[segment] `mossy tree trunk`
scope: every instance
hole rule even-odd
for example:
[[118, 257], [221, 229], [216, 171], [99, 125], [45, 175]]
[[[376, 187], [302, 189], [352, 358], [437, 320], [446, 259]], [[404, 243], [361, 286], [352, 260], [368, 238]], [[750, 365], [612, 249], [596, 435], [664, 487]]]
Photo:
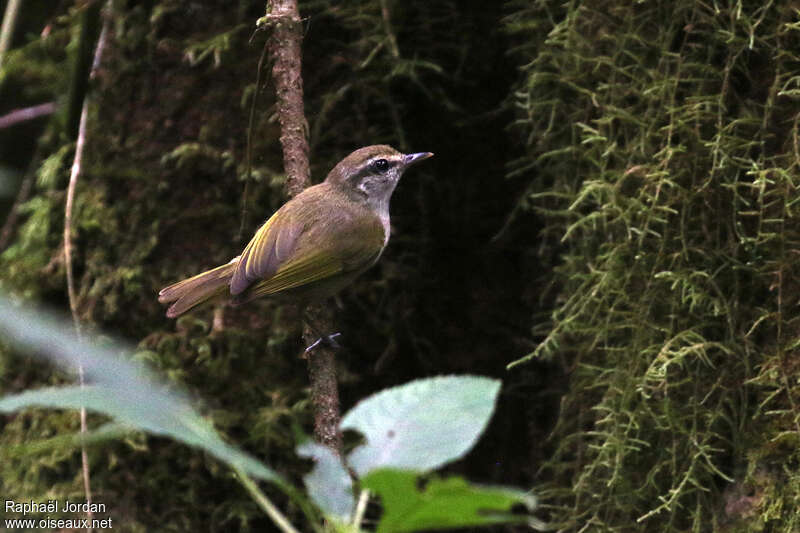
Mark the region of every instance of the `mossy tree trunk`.
[[523, 6], [506, 22], [522, 44], [524, 78], [515, 97], [528, 152], [514, 171], [532, 176], [524, 207], [539, 212], [546, 222], [542, 247], [554, 270], [544, 275], [557, 287], [549, 316], [541, 316], [535, 356], [561, 362], [571, 379], [552, 438], [552, 456], [544, 463], [542, 495], [556, 505], [554, 515], [562, 529], [620, 530], [636, 526], [655, 531], [791, 531], [800, 527], [796, 503], [800, 490], [796, 450], [800, 429], [796, 312], [799, 279], [795, 253], [800, 247], [796, 203], [799, 193], [797, 50], [800, 39], [793, 10], [785, 3], [735, 2], [724, 6], [690, 2], [652, 2], [640, 4], [544, 2]]

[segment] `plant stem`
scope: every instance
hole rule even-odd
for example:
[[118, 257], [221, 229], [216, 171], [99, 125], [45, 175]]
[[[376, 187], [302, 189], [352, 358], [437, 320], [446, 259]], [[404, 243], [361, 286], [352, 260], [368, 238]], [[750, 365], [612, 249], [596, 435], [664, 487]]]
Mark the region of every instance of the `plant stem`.
[[248, 213], [248, 193], [252, 170], [252, 137], [257, 100], [261, 89], [262, 69], [268, 49], [267, 43], [265, 41], [257, 69], [255, 89], [251, 99], [251, 103], [246, 140], [246, 168], [245, 183], [242, 198], [242, 212], [240, 226], [236, 239], [237, 243], [241, 241], [243, 235], [247, 225]]
[[239, 481], [245, 488], [253, 499], [259, 506], [272, 520], [279, 529], [285, 533], [300, 533], [258, 487], [255, 481], [244, 472], [238, 468], [234, 468]]
[[356, 531], [360, 530], [363, 519], [369, 499], [369, 490], [364, 489], [360, 492], [353, 518], [353, 525]]
[[[79, 338], [81, 337], [81, 327], [78, 308], [78, 298], [76, 292], [72, 264], [72, 241], [71, 237], [73, 205], [78, 180], [81, 174], [87, 129], [89, 98], [87, 93], [83, 99], [78, 129], [75, 152], [67, 192], [64, 223], [64, 249], [67, 286], [70, 308], [75, 328]], [[101, 61], [107, 37], [109, 22], [108, 12], [96, 45], [92, 64], [89, 73], [89, 79], [94, 77]], [[86, 504], [91, 504], [92, 498], [89, 461], [85, 442], [81, 447], [82, 474]], [[85, 436], [88, 431], [87, 412], [85, 407], [80, 408], [80, 433]], [[79, 385], [84, 386], [84, 375], [83, 366], [78, 364]], [[86, 515], [90, 524], [93, 513], [89, 510]], [[87, 527], [87, 532], [91, 533], [92, 527]]]

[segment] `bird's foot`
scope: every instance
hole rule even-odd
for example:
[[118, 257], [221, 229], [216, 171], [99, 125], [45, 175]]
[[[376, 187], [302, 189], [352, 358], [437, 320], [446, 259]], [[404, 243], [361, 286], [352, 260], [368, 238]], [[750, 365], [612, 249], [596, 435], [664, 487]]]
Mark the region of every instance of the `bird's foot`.
[[319, 345], [324, 344], [330, 348], [334, 350], [338, 350], [341, 346], [336, 342], [335, 337], [341, 336], [341, 333], [337, 332], [329, 335], [320, 337], [304, 350], [306, 355]]

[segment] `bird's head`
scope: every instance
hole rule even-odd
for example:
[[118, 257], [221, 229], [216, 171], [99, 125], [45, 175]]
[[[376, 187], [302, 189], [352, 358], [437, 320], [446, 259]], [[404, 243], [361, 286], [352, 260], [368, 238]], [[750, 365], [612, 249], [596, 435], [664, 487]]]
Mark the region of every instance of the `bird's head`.
[[363, 197], [369, 203], [376, 206], [388, 205], [389, 200], [403, 172], [410, 166], [434, 155], [429, 152], [424, 152], [409, 154], [403, 154], [388, 145], [373, 145], [356, 150], [339, 162], [331, 171], [326, 178], [327, 182], [357, 196]]

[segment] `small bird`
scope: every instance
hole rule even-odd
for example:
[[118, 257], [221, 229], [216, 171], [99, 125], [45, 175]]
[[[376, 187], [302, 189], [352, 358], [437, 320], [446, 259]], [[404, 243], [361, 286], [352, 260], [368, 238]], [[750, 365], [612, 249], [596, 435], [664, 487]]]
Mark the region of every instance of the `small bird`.
[[374, 145], [355, 150], [333, 168], [322, 183], [308, 188], [283, 205], [260, 228], [241, 254], [227, 263], [164, 288], [159, 293], [159, 302], [170, 305], [165, 315], [170, 318], [176, 317], [203, 303], [227, 298], [232, 304], [237, 305], [262, 297], [273, 296], [290, 299], [302, 305], [327, 298], [342, 289], [375, 263], [383, 252], [390, 235], [389, 205], [391, 196], [402, 174], [408, 167], [433, 155], [429, 152], [403, 154], [388, 145]]

